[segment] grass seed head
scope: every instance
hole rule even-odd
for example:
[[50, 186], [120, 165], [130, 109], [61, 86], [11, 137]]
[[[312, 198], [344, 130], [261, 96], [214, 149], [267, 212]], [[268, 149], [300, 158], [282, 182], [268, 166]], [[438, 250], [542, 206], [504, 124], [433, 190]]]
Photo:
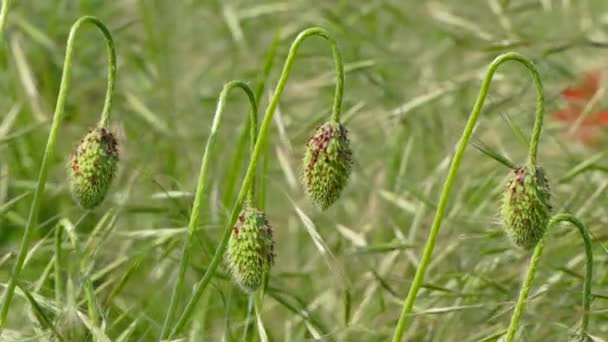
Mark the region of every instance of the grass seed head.
[[550, 192], [549, 185], [544, 173], [544, 170], [540, 167], [523, 166], [513, 170], [509, 176], [507, 182], [507, 186], [504, 193], [501, 213], [503, 219], [506, 232], [510, 239], [518, 246], [525, 249], [530, 249], [536, 246], [545, 233], [550, 217], [551, 210], [550, 201]]
[[229, 240], [226, 257], [226, 263], [232, 274], [234, 280], [238, 283], [241, 288], [247, 292], [253, 292], [261, 286], [264, 275], [274, 263], [274, 242], [272, 234], [272, 229], [267, 220], [264, 213], [261, 211], [246, 205], [239, 215], [238, 219]]
[[[78, 316], [75, 308], [69, 308], [61, 313], [56, 323], [56, 328], [58, 333], [63, 337], [64, 341], [86, 341], [87, 335], [87, 331], [86, 327], [82, 321]], [[57, 336], [53, 336], [51, 339], [52, 342], [60, 341]]]
[[328, 208], [338, 199], [348, 180], [352, 167], [352, 154], [346, 128], [341, 123], [331, 121], [326, 123], [319, 127], [306, 143], [306, 150], [303, 162], [303, 184], [307, 194], [314, 204], [324, 210]]
[[117, 143], [111, 132], [105, 128], [95, 128], [89, 130], [87, 134], [81, 140], [79, 145], [73, 155], [69, 167], [70, 186], [72, 194], [81, 207], [85, 209], [92, 209], [101, 203], [105, 197], [112, 180], [116, 172], [118, 159]]

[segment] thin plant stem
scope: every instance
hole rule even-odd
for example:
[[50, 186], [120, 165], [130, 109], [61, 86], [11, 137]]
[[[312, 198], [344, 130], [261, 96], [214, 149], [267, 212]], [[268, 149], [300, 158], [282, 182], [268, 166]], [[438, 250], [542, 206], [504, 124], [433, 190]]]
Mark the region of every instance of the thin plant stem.
[[114, 44], [110, 32], [100, 20], [91, 16], [84, 16], [77, 20], [72, 26], [68, 37], [61, 81], [52, 123], [42, 161], [31, 207], [16, 262], [13, 268], [11, 277], [5, 292], [0, 313], [0, 334], [4, 327], [17, 282], [21, 272], [33, 233], [37, 222], [41, 201], [45, 188], [50, 162], [53, 158], [59, 127], [63, 118], [67, 92], [69, 87], [75, 39], [79, 28], [85, 23], [90, 23], [96, 26], [102, 33], [105, 39], [108, 53], [108, 82], [104, 104], [101, 117], [100, 125], [107, 123], [111, 105], [115, 77], [116, 61]]
[[259, 340], [261, 342], [267, 342], [268, 340], [267, 334], [264, 327], [262, 319], [262, 308], [264, 296], [264, 290], [263, 290], [251, 295], [255, 297], [254, 302], [254, 306], [255, 324], [257, 328]]
[[101, 329], [101, 312], [98, 306], [94, 288], [88, 273], [86, 261], [76, 233], [73, 225], [65, 219], [60, 221], [60, 225], [65, 227], [65, 229], [71, 241], [77, 261], [79, 265], [79, 272], [84, 288], [87, 304], [89, 316], [94, 327]]
[[54, 270], [55, 292], [55, 296], [56, 304], [59, 306], [63, 299], [64, 287], [64, 283], [62, 275], [63, 269], [62, 265], [63, 257], [62, 245], [63, 235], [63, 229], [61, 225], [57, 225], [55, 232], [55, 261]]
[[536, 162], [537, 149], [543, 122], [544, 110], [544, 101], [543, 88], [539, 73], [534, 65], [529, 59], [518, 53], [510, 52], [501, 55], [494, 59], [489, 67], [482, 84], [476, 101], [462, 135], [459, 141], [445, 181], [433, 222], [424, 249], [423, 254], [403, 306], [401, 314], [393, 336], [393, 342], [400, 342], [408, 326], [408, 320], [428, 267], [431, 260], [436, 241], [443, 219], [448, 200], [458, 172], [463, 156], [472, 134], [488, 93], [492, 79], [499, 66], [508, 61], [515, 61], [521, 63], [530, 72], [535, 85], [537, 98], [535, 118], [535, 122], [529, 148], [528, 162], [532, 163]]
[[[257, 138], [257, 124], [258, 126], [257, 117], [257, 103], [254, 102], [256, 98], [252, 91], [251, 93], [253, 96], [253, 104], [250, 110], [249, 125], [249, 132], [250, 152], [250, 156], [253, 155], [255, 145]], [[253, 204], [254, 200], [255, 192], [255, 173], [254, 175], [254, 179], [252, 183], [250, 190], [249, 188], [248, 199], [249, 203]]]
[[248, 300], [247, 313], [247, 317], [243, 328], [243, 332], [242, 336], [240, 340], [243, 341], [248, 341], [248, 337], [250, 328], [253, 324], [254, 320], [253, 316], [255, 315], [254, 310], [255, 293], [251, 293], [253, 294], [250, 294]]
[[319, 36], [327, 40], [331, 46], [336, 72], [336, 87], [333, 106], [332, 120], [339, 121], [343, 92], [344, 76], [342, 59], [336, 42], [324, 28], [313, 27], [301, 31], [292, 44], [286, 59], [279, 79], [264, 115], [256, 144], [236, 201], [232, 209], [230, 219], [226, 225], [215, 253], [203, 277], [195, 287], [193, 293], [182, 314], [173, 329], [169, 337], [173, 336], [181, 330], [189, 320], [201, 296], [213, 277], [222, 258], [233, 227], [253, 181], [259, 159], [265, 148], [265, 143], [268, 136], [270, 126], [281, 96], [283, 92], [292, 69], [297, 52], [303, 41], [312, 36]]
[[[586, 259], [586, 264], [582, 297], [583, 313], [581, 322], [580, 335], [585, 336], [588, 330], [591, 295], [591, 289], [593, 269], [593, 258], [591, 241], [589, 232], [586, 226], [572, 214], [562, 213], [554, 216], [550, 221], [548, 226], [548, 230], [562, 222], [569, 222], [576, 226], [580, 233], [584, 243]], [[511, 318], [510, 324], [507, 330], [506, 342], [512, 342], [514, 338], [518, 328], [521, 316], [524, 311], [530, 288], [535, 275], [538, 263], [543, 251], [544, 238], [535, 249], [534, 253], [531, 259], [527, 274], [522, 286], [517, 303]]]
[[[224, 195], [222, 200], [222, 204], [227, 207], [233, 200], [234, 187], [236, 184], [236, 179], [241, 169], [241, 162], [243, 161], [244, 147], [247, 142], [248, 134], [247, 125], [244, 130], [243, 129], [239, 138], [237, 148], [230, 167], [230, 172], [227, 177], [227, 183], [224, 191]], [[263, 67], [255, 86], [255, 96], [258, 102], [258, 107], [260, 104], [266, 83], [273, 65], [274, 57], [276, 53], [276, 48], [279, 42], [278, 35], [275, 35], [270, 47], [266, 54]], [[263, 182], [266, 180], [264, 176], [261, 178], [262, 190], [258, 196], [262, 196], [264, 191]], [[245, 123], [249, 125], [249, 120]], [[261, 173], [265, 176], [265, 171]]]
[[11, 4], [11, 0], [3, 0], [2, 2], [2, 6], [0, 10], [0, 40], [4, 40], [4, 33], [8, 16], [9, 9]]
[[512, 341], [520, 321], [521, 313], [522, 315], [531, 286], [539, 261], [544, 249], [544, 239], [539, 242], [535, 248], [529, 264], [527, 276], [525, 278], [521, 288], [518, 300], [511, 318], [511, 322], [507, 331], [506, 341]]
[[[240, 89], [244, 91], [248, 98], [250, 104], [249, 117], [249, 129], [251, 148], [255, 145], [257, 120], [257, 104], [254, 93], [246, 83], [242, 81], [231, 81], [226, 84], [220, 93], [211, 129], [206, 144], [201, 164], [195, 197], [192, 207], [188, 228], [188, 234], [183, 246], [179, 269], [178, 278], [173, 288], [169, 305], [164, 321], [159, 338], [164, 338], [166, 333], [169, 328], [176, 308], [178, 291], [182, 288], [188, 266], [191, 247], [192, 247], [196, 228], [199, 224], [200, 214], [203, 204], [203, 199], [206, 188], [208, 172], [211, 158], [211, 152], [215, 144], [218, 130], [224, 111], [228, 95], [234, 89]], [[252, 198], [252, 187], [248, 197]]]
[[[258, 207], [261, 211], [265, 211], [266, 206], [267, 188], [267, 178], [269, 163], [269, 144], [267, 144], [262, 154], [262, 166], [258, 195], [257, 203]], [[273, 65], [274, 59], [279, 41], [279, 35], [275, 34], [270, 48], [266, 56], [261, 82], [257, 84], [259, 86], [256, 90], [256, 95], [259, 100], [263, 93], [265, 83], [268, 76]], [[262, 284], [262, 292], [261, 296], [263, 297], [267, 287], [270, 272], [265, 272]]]

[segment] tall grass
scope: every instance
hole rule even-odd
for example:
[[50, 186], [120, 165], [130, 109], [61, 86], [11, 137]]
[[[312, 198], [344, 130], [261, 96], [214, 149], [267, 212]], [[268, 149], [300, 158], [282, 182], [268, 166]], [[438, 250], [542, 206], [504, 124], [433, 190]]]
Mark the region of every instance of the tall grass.
[[[48, 156], [45, 191], [39, 197], [38, 217], [30, 227], [30, 241], [3, 328], [2, 340], [157, 340], [164, 324], [170, 339], [302, 341], [385, 341], [391, 338], [415, 276], [457, 144], [488, 67], [494, 56], [514, 50], [533, 59], [543, 81], [547, 113], [537, 155], [550, 179], [555, 213], [570, 212], [585, 224], [593, 243], [594, 264], [590, 302], [581, 304], [588, 262], [576, 231], [551, 229], [526, 295], [520, 292], [532, 252], [518, 250], [506, 239], [496, 213], [507, 169], [525, 161], [534, 118], [535, 90], [523, 68], [508, 62], [496, 70], [482, 113], [471, 134], [473, 148], [463, 154], [434, 248], [401, 340], [410, 341], [494, 341], [504, 337], [520, 293], [521, 315], [514, 339], [556, 341], [581, 333], [585, 313], [588, 318], [587, 335], [598, 340], [608, 335], [606, 248], [606, 188], [605, 140], [594, 146], [581, 144], [553, 114], [569, 108], [559, 95], [564, 88], [584, 88], [584, 72], [605, 69], [604, 49], [607, 33], [603, 16], [608, 9], [603, 1], [471, 3], [455, 0], [427, 2], [390, 1], [317, 3], [300, 0], [264, 2], [236, 0], [228, 2], [98, 1], [65, 2], [11, 1], [3, 37], [0, 77], [0, 286], [6, 293], [36, 191], [61, 77], [68, 29], [80, 15], [91, 14], [104, 20], [115, 38], [119, 73], [111, 112], [121, 114], [111, 127], [120, 142], [121, 160], [111, 193], [101, 207], [86, 214], [74, 203], [65, 180], [66, 155], [104, 101], [103, 80], [107, 51], [94, 30], [79, 30], [75, 38], [72, 77], [53, 154]], [[216, 255], [247, 171], [249, 138], [248, 97], [231, 94], [210, 156], [204, 194], [182, 285], [176, 289], [173, 315], [167, 315], [180, 270], [205, 143], [208, 139], [219, 90], [230, 79], [265, 80], [252, 83], [257, 103], [265, 108], [274, 97], [282, 69], [271, 69], [268, 60], [285, 61], [289, 44], [301, 29], [313, 25], [325, 27], [340, 44], [345, 80], [340, 119], [349, 130], [354, 156], [353, 172], [340, 200], [326, 212], [313, 208], [298, 181], [306, 137], [331, 116], [336, 77], [328, 47], [323, 39], [309, 39], [299, 48], [287, 82], [269, 120], [255, 175], [256, 202], [273, 224], [277, 258], [263, 291], [253, 298], [239, 290]], [[192, 296], [214, 260], [218, 264], [198, 300]], [[602, 86], [586, 118], [604, 110]], [[174, 332], [181, 317], [184, 325]]]

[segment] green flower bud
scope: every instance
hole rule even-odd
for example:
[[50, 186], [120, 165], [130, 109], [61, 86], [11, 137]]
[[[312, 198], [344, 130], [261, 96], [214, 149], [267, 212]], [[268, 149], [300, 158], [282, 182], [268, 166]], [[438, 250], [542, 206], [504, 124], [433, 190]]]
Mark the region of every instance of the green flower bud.
[[508, 179], [501, 210], [506, 232], [510, 239], [518, 246], [525, 249], [530, 249], [536, 246], [546, 231], [550, 218], [551, 207], [550, 204], [550, 191], [547, 179], [545, 177], [544, 170], [540, 167], [523, 166], [513, 170]]
[[352, 168], [352, 154], [346, 128], [341, 123], [331, 121], [326, 123], [319, 127], [306, 144], [306, 150], [303, 162], [303, 184], [307, 194], [314, 204], [324, 210], [331, 206], [339, 197], [346, 184]]
[[75, 199], [83, 209], [92, 209], [102, 202], [107, 192], [113, 178], [116, 172], [118, 159], [117, 143], [111, 132], [105, 128], [95, 128], [89, 130], [87, 134], [80, 140], [80, 143], [73, 155], [70, 164], [69, 174], [71, 191]]
[[264, 275], [274, 263], [274, 242], [272, 234], [272, 229], [262, 211], [249, 207], [247, 204], [240, 214], [229, 240], [226, 257], [226, 263], [232, 274], [235, 281], [247, 292], [253, 292], [261, 286]]

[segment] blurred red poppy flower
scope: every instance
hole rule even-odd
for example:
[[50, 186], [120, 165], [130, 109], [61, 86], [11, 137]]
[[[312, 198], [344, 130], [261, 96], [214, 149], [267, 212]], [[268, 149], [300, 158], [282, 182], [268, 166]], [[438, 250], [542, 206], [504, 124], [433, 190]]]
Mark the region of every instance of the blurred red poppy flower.
[[551, 114], [551, 119], [565, 123], [563, 129], [568, 132], [568, 137], [572, 138], [582, 143], [587, 146], [593, 146], [598, 144], [602, 136], [602, 129], [608, 126], [608, 108], [596, 112], [592, 107], [592, 112], [584, 118], [572, 132], [571, 128], [583, 113], [590, 100], [594, 97], [599, 88], [601, 77], [600, 71], [589, 71], [584, 74], [583, 83], [578, 86], [570, 86], [561, 91], [560, 96], [566, 103], [566, 108]]

